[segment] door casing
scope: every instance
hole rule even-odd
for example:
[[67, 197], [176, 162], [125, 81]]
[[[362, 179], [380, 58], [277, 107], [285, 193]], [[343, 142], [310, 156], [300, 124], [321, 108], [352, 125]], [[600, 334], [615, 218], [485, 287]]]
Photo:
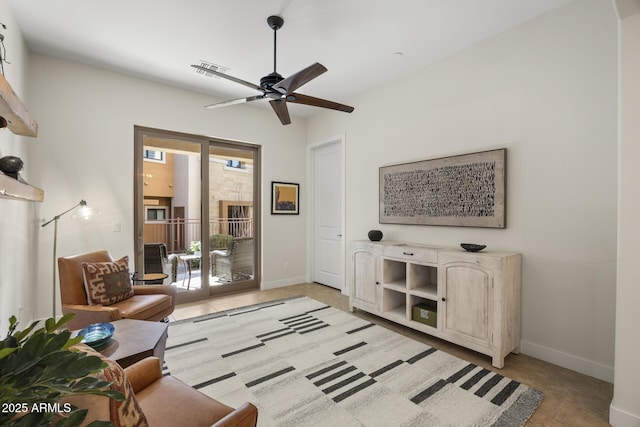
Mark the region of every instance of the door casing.
[[[308, 147], [308, 160], [307, 164], [308, 168], [309, 195], [313, 195], [316, 190], [315, 179], [315, 157], [317, 150], [330, 145], [337, 144], [339, 148], [341, 160], [338, 173], [340, 176], [340, 191], [337, 196], [341, 204], [340, 215], [341, 240], [339, 254], [340, 269], [341, 273], [339, 279], [340, 289], [343, 294], [348, 295], [349, 290], [345, 278], [346, 267], [345, 258], [347, 236], [345, 226], [345, 135], [339, 135], [313, 144]], [[315, 228], [316, 220], [316, 208], [313, 196], [308, 196], [307, 201], [308, 211], [310, 215], [307, 228], [309, 237], [307, 245], [307, 281], [314, 281], [315, 264], [317, 261]]]

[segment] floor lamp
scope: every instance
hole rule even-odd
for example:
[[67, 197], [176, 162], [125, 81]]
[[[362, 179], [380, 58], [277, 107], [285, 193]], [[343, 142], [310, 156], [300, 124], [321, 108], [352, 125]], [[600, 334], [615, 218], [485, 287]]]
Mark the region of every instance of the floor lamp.
[[56, 266], [57, 238], [58, 220], [64, 215], [79, 207], [81, 208], [71, 217], [79, 219], [87, 219], [100, 214], [100, 211], [96, 209], [88, 207], [85, 200], [80, 200], [80, 202], [69, 209], [57, 215], [52, 219], [42, 224], [42, 228], [53, 222], [54, 224], [53, 253], [53, 305], [52, 316], [55, 320], [56, 312]]

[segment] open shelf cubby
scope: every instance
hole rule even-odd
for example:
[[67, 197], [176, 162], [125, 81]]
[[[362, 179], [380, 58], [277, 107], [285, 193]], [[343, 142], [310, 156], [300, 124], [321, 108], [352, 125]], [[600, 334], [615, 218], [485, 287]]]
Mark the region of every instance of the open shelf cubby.
[[433, 305], [435, 308], [438, 305], [436, 300], [432, 299], [419, 297], [414, 295], [410, 295], [409, 300], [409, 304], [412, 308], [415, 304], [425, 303], [429, 305]]
[[407, 316], [406, 311], [406, 302], [407, 298], [405, 293], [385, 288], [383, 290], [382, 307], [382, 311], [386, 313], [391, 314], [396, 317], [406, 320]]
[[437, 280], [438, 274], [437, 267], [411, 263], [409, 266], [409, 277], [407, 281], [412, 294], [426, 298], [436, 300], [437, 298]]
[[382, 271], [383, 279], [383, 285], [387, 287], [402, 289], [406, 289], [407, 283], [406, 273], [407, 274], [406, 262], [398, 261], [390, 259], [384, 259]]

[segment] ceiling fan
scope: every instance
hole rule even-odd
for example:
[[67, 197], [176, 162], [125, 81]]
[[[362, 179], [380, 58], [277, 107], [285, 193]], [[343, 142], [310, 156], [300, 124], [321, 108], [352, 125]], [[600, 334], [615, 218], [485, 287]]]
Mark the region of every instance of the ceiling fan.
[[327, 68], [317, 62], [284, 79], [276, 70], [276, 33], [284, 24], [283, 18], [276, 16], [270, 16], [267, 20], [268, 26], [274, 30], [274, 71], [268, 75], [261, 78], [260, 85], [254, 84], [218, 71], [203, 65], [190, 65], [194, 68], [206, 74], [211, 74], [232, 81], [261, 92], [261, 94], [217, 103], [206, 106], [206, 108], [217, 108], [237, 104], [262, 100], [268, 100], [274, 111], [283, 125], [291, 124], [291, 121], [286, 103], [289, 102], [336, 110], [351, 113], [355, 108], [323, 99], [297, 93], [295, 90], [327, 71]]

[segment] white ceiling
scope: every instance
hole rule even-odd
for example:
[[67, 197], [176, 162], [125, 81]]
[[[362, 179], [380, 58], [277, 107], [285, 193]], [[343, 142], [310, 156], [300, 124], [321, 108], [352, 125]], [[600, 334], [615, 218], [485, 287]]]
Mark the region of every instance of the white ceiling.
[[[285, 77], [315, 62], [325, 65], [329, 71], [299, 89], [300, 93], [348, 104], [356, 95], [413, 72], [446, 56], [565, 4], [571, 0], [172, 0], [9, 0], [28, 47], [32, 50], [160, 81], [212, 95], [212, 102], [259, 94], [253, 90], [226, 80], [199, 75], [189, 66], [202, 60], [229, 68], [227, 74], [255, 83], [273, 71], [273, 33], [265, 19], [271, 15], [281, 15], [286, 22], [278, 33], [277, 71]], [[307, 116], [321, 109], [296, 105], [291, 108], [292, 115]]]

